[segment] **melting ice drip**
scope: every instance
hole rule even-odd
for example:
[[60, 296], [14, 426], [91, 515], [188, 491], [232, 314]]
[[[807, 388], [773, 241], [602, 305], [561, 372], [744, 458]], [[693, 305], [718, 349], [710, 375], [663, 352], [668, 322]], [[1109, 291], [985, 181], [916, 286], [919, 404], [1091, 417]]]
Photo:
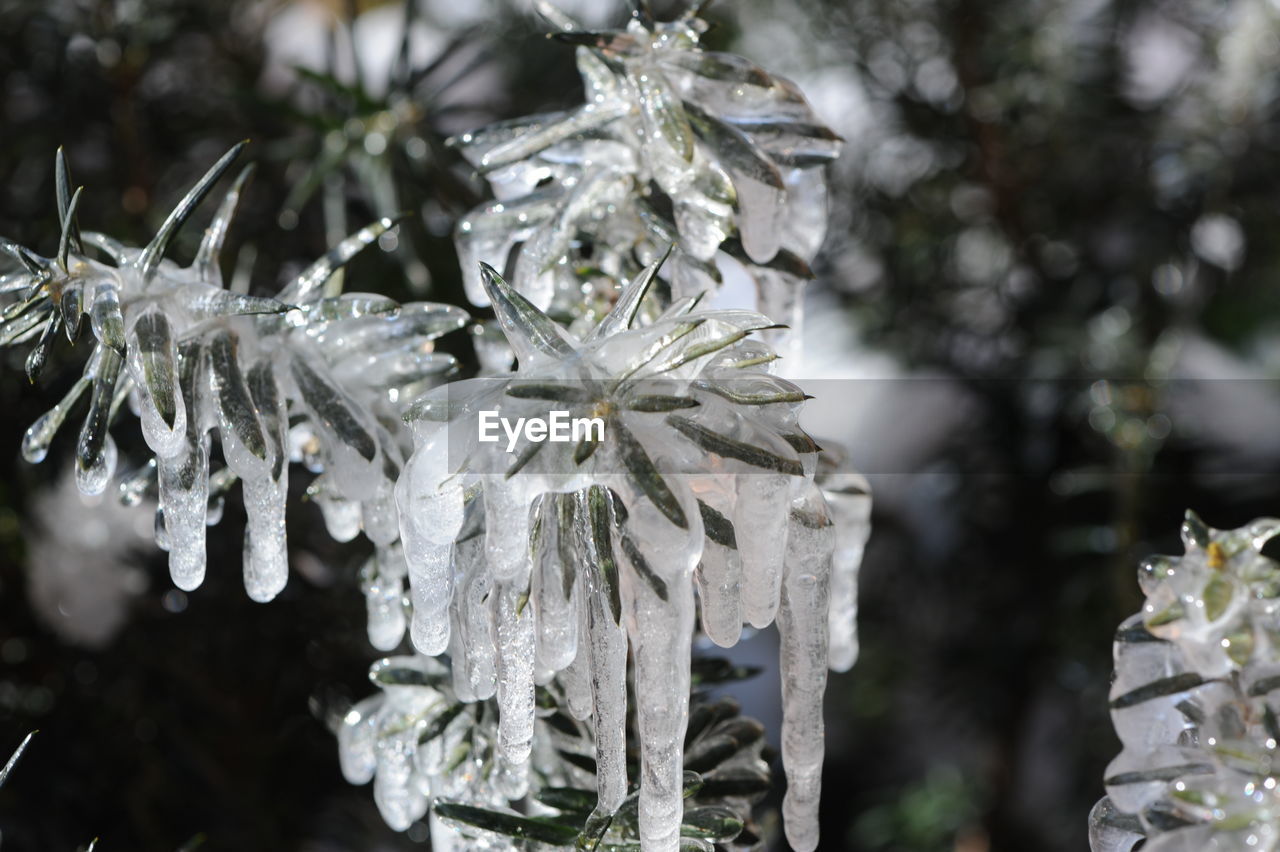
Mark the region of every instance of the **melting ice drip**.
[[1112, 717], [1124, 750], [1109, 765], [1105, 780], [1107, 793], [1090, 814], [1090, 841], [1093, 852], [1127, 852], [1143, 841], [1143, 852], [1190, 852], [1194, 850], [1274, 850], [1280, 848], [1280, 752], [1280, 661], [1280, 565], [1259, 552], [1280, 530], [1280, 519], [1262, 519], [1232, 531], [1212, 530], [1189, 511], [1181, 531], [1186, 553], [1180, 557], [1154, 557], [1144, 562], [1138, 575], [1146, 600], [1142, 610], [1121, 624], [1115, 639], [1115, 677], [1110, 694]]
[[678, 246], [669, 275], [676, 298], [716, 289], [722, 277], [715, 260], [721, 251], [739, 261], [757, 283], [759, 311], [799, 332], [802, 284], [826, 231], [826, 177], [821, 166], [838, 156], [842, 140], [820, 122], [797, 87], [740, 56], [703, 50], [698, 42], [707, 25], [691, 10], [673, 22], [657, 22], [639, 12], [622, 31], [589, 32], [545, 1], [536, 6], [556, 29], [555, 38], [576, 46], [587, 103], [566, 112], [531, 116], [469, 133], [453, 141], [490, 182], [497, 200], [472, 211], [457, 227], [457, 241], [469, 299], [478, 306], [489, 304], [477, 267], [483, 260], [501, 269], [516, 246], [512, 285], [539, 307], [574, 318], [573, 332], [586, 332], [607, 311], [614, 282], [639, 273], [637, 258], [651, 258], [671, 243]]
[[[413, 605], [412, 642], [424, 655], [451, 654], [455, 692], [465, 701], [497, 697], [499, 751], [514, 767], [527, 763], [534, 738], [535, 684], [558, 680], [574, 717], [594, 720], [599, 809], [611, 813], [626, 797], [627, 651], [633, 654], [641, 762], [639, 821], [645, 849], [677, 849], [682, 811], [682, 764], [697, 586], [702, 630], [722, 647], [736, 644], [744, 621], [758, 628], [777, 620], [782, 637], [783, 759], [789, 782], [784, 808], [789, 840], [799, 850], [815, 849], [823, 735], [821, 704], [833, 636], [840, 666], [853, 663], [853, 578], [866, 534], [867, 497], [856, 481], [843, 480], [834, 510], [814, 480], [819, 448], [795, 423], [804, 394], [763, 368], [776, 356], [748, 336], [774, 323], [753, 311], [695, 311], [696, 299], [679, 300], [647, 326], [634, 325], [659, 264], [654, 263], [621, 292], [614, 308], [583, 340], [576, 339], [485, 266], [484, 286], [520, 366], [512, 376], [457, 382], [428, 393], [411, 407], [416, 448], [396, 487]], [[476, 412], [495, 409], [505, 417], [547, 414], [550, 409], [591, 412], [605, 419], [604, 442], [524, 443], [509, 455], [504, 445], [477, 441]], [[842, 597], [830, 615], [833, 560], [838, 552], [835, 585]]]
[[[271, 600], [287, 582], [285, 515], [289, 461], [302, 461], [321, 474], [312, 488], [334, 536], [345, 541], [362, 529], [378, 548], [377, 594], [370, 594], [371, 634], [377, 647], [394, 647], [385, 602], [404, 573], [392, 489], [409, 446], [396, 406], [442, 380], [455, 366], [452, 357], [432, 352], [432, 339], [466, 324], [466, 313], [451, 306], [422, 303], [403, 305], [377, 295], [326, 293], [333, 273], [395, 224], [385, 218], [341, 242], [271, 299], [225, 290], [218, 258], [250, 168], [241, 171], [206, 230], [192, 265], [183, 268], [163, 256], [171, 240], [242, 150], [244, 142], [226, 153], [183, 198], [145, 249], [127, 247], [105, 235], [79, 231], [75, 214], [81, 189], [71, 195], [69, 173], [59, 150], [55, 171], [62, 231], [57, 258], [45, 258], [6, 241], [0, 247], [23, 265], [23, 272], [0, 278], [0, 290], [11, 299], [0, 315], [0, 346], [36, 340], [26, 366], [34, 381], [60, 329], [74, 343], [87, 314], [95, 346], [83, 374], [63, 400], [31, 426], [24, 439], [23, 456], [38, 463], [78, 399], [88, 391], [89, 407], [76, 448], [76, 483], [86, 495], [104, 492], [115, 471], [116, 450], [108, 429], [128, 399], [155, 459], [121, 482], [122, 498], [134, 500], [153, 487], [158, 489], [157, 543], [169, 551], [172, 581], [186, 591], [201, 585], [206, 569], [205, 527], [216, 520], [222, 493], [240, 479], [247, 511], [244, 569], [246, 592], [257, 601]], [[227, 467], [210, 473], [211, 438], [216, 431]], [[108, 262], [87, 256], [85, 248], [96, 249]]]

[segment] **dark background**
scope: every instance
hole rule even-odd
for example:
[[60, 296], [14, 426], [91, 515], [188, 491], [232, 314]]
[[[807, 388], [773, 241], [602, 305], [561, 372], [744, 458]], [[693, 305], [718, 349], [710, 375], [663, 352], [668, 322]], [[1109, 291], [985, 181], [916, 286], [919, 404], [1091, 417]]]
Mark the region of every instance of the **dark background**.
[[[843, 444], [872, 477], [878, 501], [862, 579], [859, 665], [830, 684], [823, 848], [862, 850], [1080, 850], [1105, 763], [1119, 749], [1105, 711], [1112, 630], [1140, 602], [1133, 575], [1141, 555], [1177, 551], [1180, 517], [1190, 506], [1217, 528], [1280, 512], [1280, 398], [1270, 380], [1280, 368], [1280, 11], [1266, 0], [779, 0], [713, 4], [708, 45], [737, 51], [797, 80], [849, 144], [833, 173], [831, 234], [814, 285], [805, 365], [828, 392], [813, 431]], [[289, 517], [293, 571], [287, 591], [266, 607], [248, 601], [239, 579], [241, 510], [234, 495], [211, 539], [209, 579], [190, 596], [171, 589], [162, 557], [148, 540], [149, 511], [83, 505], [67, 483], [72, 437], [61, 435], [43, 465], [29, 466], [17, 454], [24, 429], [72, 384], [84, 354], [62, 347], [37, 388], [22, 378], [22, 352], [4, 352], [0, 424], [0, 754], [41, 730], [0, 796], [0, 842], [5, 850], [73, 850], [100, 836], [99, 850], [173, 850], [202, 835], [207, 850], [322, 850], [422, 848], [382, 826], [369, 792], [341, 780], [329, 720], [371, 689], [358, 574], [362, 548], [330, 543], [296, 476]], [[350, 13], [342, 4], [157, 0], [0, 2], [0, 234], [50, 256], [57, 245], [53, 150], [64, 144], [76, 183], [84, 183], [82, 225], [141, 245], [187, 186], [232, 143], [249, 136], [259, 169], [230, 238], [229, 259], [254, 245], [254, 291], [270, 292], [327, 246], [320, 192], [280, 228], [281, 210], [330, 135], [379, 106], [316, 81], [277, 82], [291, 63], [280, 41], [306, 38], [322, 58], [326, 24]], [[362, 257], [349, 274], [361, 290], [461, 302], [449, 223], [485, 195], [442, 138], [486, 122], [578, 102], [572, 56], [514, 4], [422, 2], [434, 52], [457, 40], [418, 91], [417, 158], [398, 139], [381, 161], [411, 213], [398, 252]], [[353, 228], [384, 212], [352, 167], [329, 190]], [[879, 378], [878, 393], [842, 397], [839, 382]], [[201, 229], [190, 226], [170, 254], [189, 259]], [[124, 427], [115, 431], [125, 459], [142, 445]], [[626, 10], [578, 3], [615, 24]], [[368, 35], [360, 50], [384, 53], [395, 45]], [[754, 697], [746, 709], [769, 721], [776, 710]], [[741, 653], [771, 659], [767, 636]]]

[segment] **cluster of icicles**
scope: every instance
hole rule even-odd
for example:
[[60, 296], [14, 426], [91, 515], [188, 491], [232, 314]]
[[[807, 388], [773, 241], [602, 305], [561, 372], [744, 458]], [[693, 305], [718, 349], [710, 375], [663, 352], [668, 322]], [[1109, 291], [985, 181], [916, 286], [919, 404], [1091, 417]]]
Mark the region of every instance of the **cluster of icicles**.
[[[514, 375], [458, 381], [429, 392], [410, 407], [416, 449], [396, 487], [412, 600], [412, 640], [421, 653], [451, 655], [455, 690], [464, 701], [497, 697], [499, 750], [512, 766], [526, 763], [533, 743], [536, 685], [557, 679], [573, 716], [594, 719], [599, 807], [607, 813], [626, 797], [627, 658], [633, 657], [641, 760], [640, 831], [647, 850], [678, 848], [683, 747], [690, 684], [689, 663], [697, 613], [704, 633], [722, 647], [737, 643], [744, 621], [759, 629], [777, 620], [782, 637], [783, 761], [789, 782], [784, 808], [789, 841], [796, 850], [815, 849], [823, 740], [822, 699], [829, 661], [843, 669], [853, 662], [854, 578], [867, 532], [868, 496], [860, 477], [830, 475], [830, 504], [815, 480], [820, 449], [795, 423], [804, 394], [763, 368], [774, 356], [748, 335], [774, 324], [761, 314], [737, 310], [696, 310], [694, 299], [679, 300], [646, 326], [635, 327], [635, 317], [656, 275], [658, 260], [622, 291], [613, 310], [582, 340], [572, 335], [485, 267], [487, 293], [520, 365]], [[604, 429], [574, 442], [484, 442], [479, 439], [481, 412], [496, 412], [505, 420], [549, 418], [553, 410], [600, 418]]]
[[[244, 584], [254, 600], [272, 599], [288, 580], [285, 510], [290, 462], [317, 474], [310, 489], [332, 535], [343, 542], [363, 531], [375, 548], [362, 576], [372, 645], [393, 651], [408, 631], [419, 656], [376, 664], [373, 675], [417, 670], [432, 689], [397, 690], [395, 683], [348, 714], [341, 734], [344, 771], [352, 781], [375, 779], [375, 798], [390, 824], [403, 829], [438, 795], [491, 802], [520, 799], [546, 772], [537, 770], [535, 687], [546, 684], [592, 732], [600, 811], [617, 808], [638, 781], [640, 839], [645, 850], [677, 849], [682, 808], [682, 759], [695, 628], [723, 647], [737, 643], [744, 623], [760, 628], [777, 621], [782, 637], [786, 832], [795, 850], [815, 849], [823, 742], [822, 701], [827, 669], [848, 670], [856, 656], [856, 576], [870, 522], [865, 480], [844, 470], [796, 425], [804, 394], [772, 373], [775, 352], [754, 337], [798, 320], [798, 290], [826, 227], [823, 164], [838, 153], [839, 139], [818, 123], [797, 88], [740, 58], [699, 49], [703, 24], [692, 13], [668, 24], [637, 16], [624, 32], [586, 33], [545, 3], [541, 10], [577, 49], [590, 103], [572, 113], [517, 122], [464, 136], [463, 151], [489, 178], [500, 201], [470, 215], [457, 230], [470, 299], [492, 307], [518, 367], [514, 373], [448, 384], [457, 364], [431, 341], [469, 322], [460, 308], [341, 292], [340, 267], [395, 224], [385, 219], [346, 239], [272, 298], [237, 293], [223, 286], [218, 257], [249, 170], [228, 190], [188, 268], [163, 258], [169, 242], [241, 151], [230, 150], [183, 199], [146, 248], [131, 248], [76, 226], [77, 201], [60, 153], [56, 172], [62, 235], [54, 259], [0, 242], [23, 270], [1, 278], [0, 346], [36, 340], [27, 368], [34, 379], [61, 329], [75, 341], [87, 315], [94, 348], [84, 373], [64, 399], [28, 430], [23, 454], [37, 462], [81, 395], [90, 399], [76, 449], [77, 482], [86, 495], [104, 492], [117, 464], [109, 428], [127, 401], [155, 458], [119, 483], [125, 500], [158, 493], [157, 542], [169, 551], [174, 584], [194, 590], [205, 574], [205, 531], [227, 490], [240, 480], [246, 509]], [[435, 701], [430, 690], [497, 711], [497, 722], [457, 720], [493, 782], [416, 743], [437, 720], [414, 702]], [[566, 443], [477, 441], [481, 409], [515, 420], [564, 411], [603, 422], [603, 436]], [[762, 312], [699, 309], [727, 262], [740, 262], [758, 282]], [[626, 777], [628, 659], [634, 664], [641, 767], [638, 780]], [[482, 262], [512, 255], [514, 287]], [[426, 658], [448, 653], [450, 673]], [[215, 434], [226, 467], [213, 467]]]
[[708, 25], [691, 10], [671, 23], [655, 21], [640, 10], [622, 31], [590, 32], [544, 1], [535, 6], [556, 30], [555, 38], [576, 46], [587, 102], [567, 112], [536, 115], [495, 125], [459, 137], [455, 143], [491, 184], [496, 200], [473, 211], [458, 224], [457, 241], [469, 298], [478, 306], [489, 303], [477, 268], [482, 261], [503, 269], [510, 255], [512, 286], [554, 316], [570, 316], [574, 332], [589, 330], [608, 309], [616, 284], [639, 273], [638, 257], [676, 243], [669, 271], [669, 285], [676, 298], [714, 290], [722, 280], [719, 265], [742, 266], [756, 283], [760, 311], [799, 330], [802, 287], [827, 225], [825, 165], [838, 155], [842, 140], [819, 120], [797, 87], [740, 56], [701, 49], [698, 41]]
[[1186, 553], [1181, 557], [1155, 557], [1143, 563], [1139, 576], [1146, 599], [1143, 609], [1122, 624], [1115, 639], [1115, 678], [1111, 692], [1112, 718], [1124, 748], [1106, 770], [1106, 794], [1090, 815], [1090, 839], [1093, 852], [1128, 852], [1141, 843], [1143, 852], [1185, 852], [1280, 849], [1280, 598], [1280, 564], [1260, 554], [1265, 543], [1280, 532], [1280, 519], [1261, 519], [1234, 531], [1213, 530], [1189, 512], [1182, 530]]
[[[466, 313], [452, 306], [424, 303], [400, 305], [380, 295], [326, 293], [334, 272], [394, 224], [384, 219], [343, 241], [270, 299], [225, 290], [218, 256], [250, 169], [241, 172], [212, 218], [191, 266], [182, 267], [162, 257], [174, 235], [241, 151], [243, 142], [224, 155], [183, 199], [144, 249], [128, 248], [102, 234], [78, 231], [75, 214], [80, 190], [71, 196], [68, 170], [59, 151], [56, 172], [62, 232], [57, 257], [48, 259], [6, 241], [0, 247], [21, 263], [24, 271], [3, 277], [0, 288], [13, 298], [0, 315], [0, 345], [37, 340], [26, 365], [34, 381], [61, 329], [75, 342], [87, 315], [94, 347], [84, 372], [61, 401], [27, 430], [22, 454], [38, 463], [78, 399], [88, 392], [90, 405], [76, 444], [76, 479], [83, 494], [101, 494], [113, 477], [118, 455], [108, 429], [127, 401], [155, 458], [120, 482], [122, 497], [133, 501], [152, 488], [158, 490], [157, 543], [168, 551], [172, 580], [189, 591], [202, 584], [206, 567], [206, 524], [217, 519], [222, 493], [241, 480], [248, 520], [244, 552], [244, 586], [253, 600], [269, 601], [286, 586], [288, 565], [285, 517], [289, 462], [302, 462], [319, 475], [310, 488], [334, 537], [346, 541], [362, 530], [377, 547], [380, 583], [388, 590], [404, 572], [392, 489], [408, 449], [398, 405], [438, 382], [455, 369], [454, 358], [432, 351], [432, 339], [467, 323]], [[211, 471], [212, 437], [217, 434], [225, 467]], [[97, 249], [109, 262], [88, 257], [85, 248]]]

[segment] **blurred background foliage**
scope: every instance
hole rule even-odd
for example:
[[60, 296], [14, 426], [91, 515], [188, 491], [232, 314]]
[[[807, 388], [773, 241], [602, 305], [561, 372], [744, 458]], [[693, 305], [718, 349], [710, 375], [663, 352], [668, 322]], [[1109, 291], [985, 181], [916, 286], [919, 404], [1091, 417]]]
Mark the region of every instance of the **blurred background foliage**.
[[[829, 687], [823, 848], [862, 850], [1080, 850], [1105, 763], [1118, 749], [1106, 713], [1111, 631], [1137, 605], [1136, 558], [1174, 550], [1182, 509], [1192, 506], [1217, 528], [1280, 512], [1280, 403], [1273, 384], [1280, 354], [1280, 4], [1267, 0], [728, 0], [709, 6], [709, 47], [734, 50], [795, 79], [848, 145], [833, 174], [831, 233], [811, 291], [805, 360], [789, 374], [814, 377], [813, 431], [844, 443], [877, 490], [875, 525], [862, 575], [860, 663]], [[402, 52], [403, 4], [304, 0], [0, 0], [0, 234], [50, 255], [57, 238], [52, 152], [63, 144], [76, 182], [87, 185], [79, 213], [83, 226], [136, 242], [150, 235], [177, 196], [229, 145], [248, 136], [259, 167], [229, 242], [241, 284], [268, 292], [322, 251], [335, 234], [397, 209], [414, 215], [346, 273], [363, 290], [462, 303], [451, 225], [485, 190], [443, 140], [489, 121], [570, 105], [580, 97], [571, 58], [518, 0], [418, 0]], [[38, 389], [21, 381], [20, 353], [4, 353], [0, 430], [0, 750], [41, 729], [0, 796], [0, 842], [6, 850], [74, 849], [101, 835], [100, 849], [171, 850], [199, 838], [209, 850], [367, 850], [424, 848], [425, 830], [396, 835], [379, 820], [367, 790], [343, 783], [328, 722], [369, 689], [358, 547], [331, 544], [298, 482], [289, 520], [295, 580], [271, 606], [253, 605], [240, 590], [237, 500], [211, 539], [210, 579], [190, 597], [172, 588], [150, 539], [148, 507], [84, 506], [65, 480], [66, 445], [36, 469], [19, 460], [20, 434], [79, 374], [70, 358], [51, 364]], [[562, 5], [594, 25], [624, 19], [622, 4], [582, 0]], [[774, 687], [765, 682], [743, 704], [767, 723]], [[189, 257], [200, 229], [190, 228], [174, 254]]]

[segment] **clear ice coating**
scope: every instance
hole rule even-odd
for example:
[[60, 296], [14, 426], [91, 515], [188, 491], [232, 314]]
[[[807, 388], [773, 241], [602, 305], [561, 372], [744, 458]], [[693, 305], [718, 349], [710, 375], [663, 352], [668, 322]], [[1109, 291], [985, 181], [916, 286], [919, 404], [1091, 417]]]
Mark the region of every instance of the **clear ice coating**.
[[[741, 310], [695, 310], [693, 300], [680, 300], [641, 326], [657, 264], [622, 289], [611, 312], [580, 338], [551, 319], [488, 266], [481, 278], [518, 365], [516, 372], [452, 383], [425, 393], [407, 411], [416, 444], [396, 487], [405, 562], [413, 591], [413, 642], [421, 654], [451, 654], [455, 693], [467, 701], [497, 695], [497, 748], [514, 772], [526, 772], [534, 714], [535, 683], [557, 683], [571, 716], [594, 721], [598, 804], [605, 814], [620, 806], [630, 783], [638, 783], [638, 831], [645, 850], [679, 849], [692, 637], [701, 612], [703, 629], [723, 646], [737, 642], [744, 620], [761, 627], [778, 620], [782, 645], [787, 834], [796, 849], [816, 849], [822, 753], [822, 698], [831, 646], [838, 666], [851, 666], [856, 650], [852, 625], [858, 564], [867, 532], [869, 500], [864, 479], [832, 469], [818, 475], [820, 449], [796, 423], [804, 393], [767, 370], [772, 358], [748, 336], [773, 325], [767, 317]], [[602, 430], [557, 443], [536, 437], [481, 441], [481, 411], [506, 419], [550, 417], [552, 412], [601, 421]], [[640, 777], [628, 779], [626, 763], [627, 652], [634, 658]]]
[[478, 271], [480, 261], [502, 268], [513, 249], [512, 286], [541, 308], [574, 317], [573, 331], [589, 329], [609, 310], [614, 280], [630, 278], [669, 244], [676, 243], [670, 285], [677, 298], [716, 289], [722, 277], [716, 260], [741, 263], [757, 284], [759, 312], [798, 330], [800, 291], [826, 228], [826, 181], [822, 166], [838, 155], [842, 140], [820, 121], [796, 86], [742, 57], [703, 49], [699, 42], [707, 26], [694, 9], [667, 23], [636, 14], [623, 30], [589, 32], [546, 2], [537, 5], [560, 41], [574, 45], [587, 102], [567, 112], [516, 119], [462, 135], [453, 141], [490, 183], [496, 199], [470, 212], [458, 225], [456, 236], [468, 296], [477, 306], [490, 303]]
[[1115, 676], [1110, 695], [1111, 715], [1123, 749], [1108, 767], [1104, 781], [1107, 793], [1089, 815], [1089, 837], [1093, 852], [1127, 852], [1141, 843], [1142, 850], [1280, 850], [1280, 762], [1276, 756], [1280, 737], [1280, 668], [1276, 645], [1280, 630], [1280, 564], [1260, 553], [1265, 543], [1280, 532], [1280, 519], [1260, 519], [1236, 530], [1214, 530], [1189, 511], [1181, 531], [1186, 553], [1180, 557], [1151, 557], [1140, 566], [1139, 581], [1146, 598], [1142, 610], [1122, 623], [1114, 639]]
[[[79, 230], [67, 167], [60, 151], [55, 166], [62, 233], [57, 257], [47, 258], [3, 240], [0, 248], [21, 264], [22, 273], [6, 277], [5, 294], [12, 298], [0, 312], [0, 344], [17, 344], [39, 337], [27, 366], [34, 380], [59, 329], [74, 341], [87, 318], [96, 344], [81, 379], [58, 405], [32, 425], [23, 441], [25, 459], [39, 463], [73, 405], [87, 393], [89, 405], [76, 448], [76, 483], [85, 494], [103, 493], [115, 473], [116, 449], [108, 430], [128, 397], [137, 411], [144, 440], [154, 454], [154, 485], [158, 493], [157, 543], [169, 551], [172, 581], [185, 591], [198, 587], [205, 576], [205, 527], [218, 515], [222, 492], [238, 479], [249, 518], [244, 543], [244, 583], [250, 598], [267, 602], [284, 588], [288, 575], [285, 505], [290, 463], [300, 461], [322, 474], [312, 489], [336, 538], [347, 540], [362, 530], [375, 546], [374, 566], [366, 571], [372, 643], [390, 651], [404, 632], [403, 564], [393, 490], [411, 443], [399, 416], [404, 403], [447, 378], [457, 368], [453, 357], [432, 351], [434, 338], [464, 326], [469, 318], [459, 308], [429, 303], [398, 304], [377, 294], [328, 294], [325, 282], [357, 253], [395, 225], [385, 218], [341, 242], [271, 299], [225, 290], [218, 257], [251, 168], [242, 171], [225, 195], [203, 237], [192, 265], [184, 268], [163, 257], [170, 241], [239, 155], [243, 142], [224, 155], [176, 206], [147, 247], [131, 249], [103, 235]], [[215, 435], [228, 467], [210, 471], [211, 445]]]

